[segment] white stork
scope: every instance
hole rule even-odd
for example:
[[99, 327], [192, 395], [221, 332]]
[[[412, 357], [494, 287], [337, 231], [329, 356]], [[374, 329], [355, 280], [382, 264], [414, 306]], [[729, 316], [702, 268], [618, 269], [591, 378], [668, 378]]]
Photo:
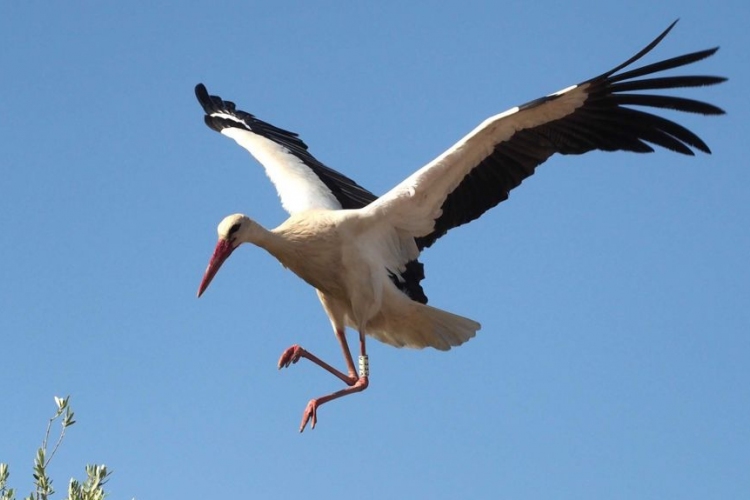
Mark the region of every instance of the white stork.
[[[307, 403], [299, 430], [317, 423], [317, 408], [328, 401], [363, 390], [368, 386], [369, 368], [365, 344], [366, 334], [395, 347], [450, 349], [474, 337], [480, 326], [476, 321], [428, 306], [420, 282], [425, 273], [417, 259], [421, 251], [453, 228], [473, 220], [508, 197], [509, 193], [553, 154], [583, 154], [591, 150], [653, 152], [651, 144], [691, 156], [694, 149], [710, 153], [708, 146], [695, 134], [674, 122], [629, 106], [644, 106], [711, 115], [723, 114], [723, 110], [704, 102], [678, 97], [632, 92], [714, 85], [726, 80], [716, 76], [672, 76], [642, 77], [694, 63], [715, 54], [719, 47], [683, 55], [628, 71], [621, 71], [651, 51], [673, 27], [676, 21], [646, 47], [619, 66], [587, 81], [490, 117], [446, 151], [379, 198], [345, 176], [323, 165], [309, 153], [306, 144], [295, 134], [262, 121], [216, 96], [211, 96], [201, 83], [195, 89], [209, 127], [235, 140], [263, 165], [291, 217], [271, 231], [242, 214], [228, 215], [218, 226], [218, 242], [197, 294], [201, 296], [223, 263], [241, 243], [252, 243], [264, 249], [316, 289], [343, 352], [347, 372], [339, 371], [296, 344], [284, 351], [277, 365], [281, 369], [305, 357], [341, 379], [348, 387]], [[344, 333], [347, 326], [359, 332], [359, 371], [355, 365]]]

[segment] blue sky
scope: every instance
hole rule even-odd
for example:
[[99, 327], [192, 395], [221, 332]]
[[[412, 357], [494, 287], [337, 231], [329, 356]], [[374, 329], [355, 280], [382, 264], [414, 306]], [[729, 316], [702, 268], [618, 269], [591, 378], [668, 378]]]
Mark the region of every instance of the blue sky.
[[[112, 469], [111, 498], [299, 497], [326, 498], [743, 498], [750, 492], [750, 335], [750, 196], [745, 141], [749, 43], [745, 2], [544, 2], [288, 2], [74, 3], [4, 2], [0, 8], [0, 136], [2, 140], [0, 195], [0, 461], [11, 463], [12, 484], [24, 495], [31, 486], [31, 463], [57, 395], [69, 395], [78, 418], [51, 471], [62, 491], [70, 475], [81, 477], [84, 463], [105, 463]], [[731, 77], [727, 84], [688, 92], [728, 110], [727, 117], [680, 116], [715, 152], [690, 158], [662, 151], [649, 155], [592, 153], [581, 157], [554, 157], [498, 207], [467, 227], [455, 230], [424, 254], [430, 303], [480, 321], [484, 327], [475, 340], [449, 352], [400, 350], [370, 341], [371, 386], [366, 392], [322, 407], [314, 432], [296, 433], [306, 401], [341, 387], [337, 380], [308, 363], [280, 372], [274, 366], [282, 350], [295, 342], [342, 367], [337, 342], [313, 291], [257, 248], [236, 251], [200, 301], [194, 295], [216, 240], [215, 226], [228, 213], [245, 212], [271, 228], [286, 217], [260, 166], [231, 141], [206, 128], [192, 89], [197, 82], [264, 120], [299, 133], [319, 159], [380, 194], [443, 151], [488, 116], [603, 72], [632, 56], [677, 17], [682, 20], [646, 62], [720, 45], [719, 54], [688, 71]]]

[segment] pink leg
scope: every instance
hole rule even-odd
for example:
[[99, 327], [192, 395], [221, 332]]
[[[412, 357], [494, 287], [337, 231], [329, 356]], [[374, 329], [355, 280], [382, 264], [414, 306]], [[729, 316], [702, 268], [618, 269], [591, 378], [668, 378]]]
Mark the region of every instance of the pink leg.
[[[308, 422], [314, 428], [317, 422], [317, 408], [323, 404], [347, 395], [363, 391], [369, 386], [368, 373], [358, 375], [343, 330], [336, 330], [335, 334], [341, 345], [348, 371], [348, 376], [297, 345], [293, 345], [282, 353], [278, 363], [279, 369], [295, 363], [301, 358], [306, 358], [337, 377], [349, 386], [341, 390], [325, 396], [310, 400], [303, 414], [300, 432], [303, 432]], [[365, 340], [364, 334], [360, 333], [360, 355], [366, 357]]]
[[305, 349], [296, 344], [290, 347], [283, 352], [278, 362], [278, 368], [288, 367], [298, 362], [300, 358], [306, 358], [340, 379], [345, 383], [350, 386], [356, 383], [358, 377], [345, 335], [344, 330], [336, 330], [335, 335], [341, 345], [348, 371], [348, 375], [333, 367]]
[[356, 382], [351, 386], [335, 392], [331, 394], [310, 400], [303, 414], [303, 415], [300, 427], [300, 433], [303, 432], [308, 422], [310, 422], [310, 428], [314, 429], [317, 422], [317, 408], [322, 405], [328, 402], [350, 394], [353, 394], [365, 390], [369, 384], [368, 376], [363, 376], [358, 378]]

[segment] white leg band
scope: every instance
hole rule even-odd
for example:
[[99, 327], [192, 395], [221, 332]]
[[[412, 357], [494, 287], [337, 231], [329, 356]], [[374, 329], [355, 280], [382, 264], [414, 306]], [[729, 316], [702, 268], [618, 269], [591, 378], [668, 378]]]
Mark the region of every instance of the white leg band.
[[367, 355], [363, 355], [365, 356], [359, 356], [359, 376], [362, 377], [369, 377], [369, 360]]

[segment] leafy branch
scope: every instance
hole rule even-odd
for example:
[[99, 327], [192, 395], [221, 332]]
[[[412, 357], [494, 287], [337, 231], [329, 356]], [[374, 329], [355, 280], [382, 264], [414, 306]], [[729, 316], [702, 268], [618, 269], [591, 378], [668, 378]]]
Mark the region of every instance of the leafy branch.
[[[54, 397], [57, 409], [54, 415], [48, 422], [42, 445], [37, 451], [34, 462], [33, 474], [35, 490], [23, 500], [47, 500], [55, 492], [51, 480], [47, 474], [47, 468], [58, 450], [64, 438], [67, 428], [75, 424], [74, 414], [69, 404], [69, 396], [64, 398]], [[65, 500], [103, 500], [106, 495], [103, 488], [111, 473], [105, 465], [87, 465], [85, 469], [88, 478], [82, 483], [74, 479], [69, 480], [68, 495]], [[9, 471], [7, 464], [0, 462], [0, 500], [15, 500], [15, 490], [7, 486]], [[60, 433], [50, 453], [48, 454], [50, 433], [54, 422], [59, 420], [61, 424]]]

